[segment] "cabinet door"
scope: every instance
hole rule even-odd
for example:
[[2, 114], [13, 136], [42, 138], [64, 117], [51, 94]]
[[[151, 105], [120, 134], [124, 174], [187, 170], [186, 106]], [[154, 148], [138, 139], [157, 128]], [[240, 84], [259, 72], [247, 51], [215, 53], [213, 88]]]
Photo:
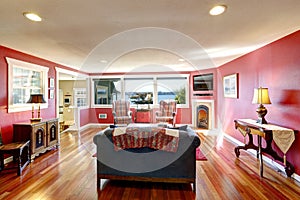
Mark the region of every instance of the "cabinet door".
[[45, 145], [46, 147], [46, 142], [45, 138], [46, 134], [45, 124], [43, 124], [39, 125], [33, 126], [32, 133], [32, 153], [35, 153], [40, 150], [44, 149]]
[[50, 146], [57, 145], [59, 137], [58, 139], [58, 120], [54, 120], [52, 121], [48, 121], [47, 124], [47, 146]]

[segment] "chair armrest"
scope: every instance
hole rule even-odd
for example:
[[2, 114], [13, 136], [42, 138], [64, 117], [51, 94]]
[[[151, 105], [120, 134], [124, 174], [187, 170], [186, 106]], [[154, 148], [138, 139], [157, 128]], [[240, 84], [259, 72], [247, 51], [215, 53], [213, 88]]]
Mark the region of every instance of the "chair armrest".
[[115, 111], [112, 112], [114, 118], [115, 117], [117, 116]]

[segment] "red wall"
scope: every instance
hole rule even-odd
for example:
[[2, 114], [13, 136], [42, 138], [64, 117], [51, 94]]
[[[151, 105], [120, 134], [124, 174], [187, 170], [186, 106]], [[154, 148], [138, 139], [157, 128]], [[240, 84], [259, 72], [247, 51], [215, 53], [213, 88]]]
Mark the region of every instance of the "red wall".
[[[80, 115], [81, 120], [80, 122], [80, 126], [82, 126], [86, 125], [90, 123], [111, 124], [113, 124], [114, 120], [113, 121], [112, 109], [110, 108], [92, 108], [85, 110], [81, 111]], [[191, 117], [191, 109], [189, 108], [178, 108], [177, 111], [176, 120], [176, 124], [190, 124], [192, 120]], [[107, 119], [99, 119], [99, 114], [107, 114]], [[135, 114], [135, 110], [133, 107], [132, 111], [133, 121], [134, 119]], [[152, 121], [156, 120], [154, 116], [155, 114], [153, 110], [152, 117]]]
[[[1, 76], [0, 83], [0, 110], [1, 108], [0, 115], [0, 124], [2, 131], [4, 144], [12, 141], [13, 133], [12, 135], [13, 129], [12, 124], [20, 122], [28, 121], [31, 117], [31, 110], [29, 111], [20, 112], [8, 113], [8, 65], [6, 61], [5, 57], [9, 57], [31, 63], [37, 64], [49, 68], [48, 77], [53, 77], [56, 81], [56, 76], [55, 67], [67, 68], [67, 67], [42, 59], [33, 56], [17, 51], [4, 47], [0, 45], [0, 72]], [[45, 119], [50, 118], [54, 118], [55, 116], [56, 107], [55, 103], [55, 99], [48, 99], [48, 109], [41, 109], [41, 117]]]
[[[233, 120], [240, 118], [257, 118], [256, 109], [257, 105], [251, 103], [253, 93], [253, 89], [261, 86], [269, 88], [269, 93], [272, 104], [265, 105], [268, 110], [266, 117], [266, 121], [296, 130], [300, 130], [300, 53], [300, 30], [292, 34], [270, 44], [262, 48], [237, 59], [218, 68], [218, 119], [222, 124], [222, 130], [231, 136], [243, 142], [243, 137], [234, 128]], [[222, 76], [237, 73], [239, 76], [239, 99], [224, 98], [222, 88]], [[296, 140], [287, 154], [287, 160], [295, 166], [296, 173], [300, 175], [300, 159], [298, 158], [300, 153], [300, 139], [299, 132], [296, 136]]]

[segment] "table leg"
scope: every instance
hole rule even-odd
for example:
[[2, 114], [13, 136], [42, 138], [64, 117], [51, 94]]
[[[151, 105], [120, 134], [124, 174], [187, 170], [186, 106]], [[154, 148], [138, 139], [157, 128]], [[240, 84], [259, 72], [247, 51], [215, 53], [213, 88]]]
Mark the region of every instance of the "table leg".
[[18, 164], [17, 162], [18, 167], [17, 171], [17, 175], [20, 176], [22, 172], [22, 148], [20, 148], [17, 154], [17, 160]]
[[[19, 176], [22, 175], [22, 172], [25, 167], [30, 163], [30, 155], [29, 153], [30, 143], [28, 140], [27, 143], [22, 147], [20, 149], [18, 153], [19, 153], [18, 158], [18, 169], [17, 173]], [[23, 161], [23, 166], [22, 163], [22, 157], [27, 161]]]
[[[262, 152], [267, 154], [271, 156], [272, 158], [281, 162], [284, 163], [284, 161], [282, 157], [281, 157], [273, 150], [272, 145], [272, 138], [271, 138], [267, 140], [266, 141], [266, 148], [262, 148]], [[290, 162], [286, 161], [285, 171], [288, 177], [292, 177], [290, 176], [295, 172], [295, 168], [294, 167]]]
[[240, 153], [240, 149], [246, 150], [249, 149], [253, 149], [257, 151], [258, 151], [258, 147], [257, 146], [253, 144], [253, 138], [252, 134], [247, 134], [249, 138], [249, 140], [247, 144], [243, 146], [239, 146], [235, 147], [235, 151], [236, 157], [239, 157]]

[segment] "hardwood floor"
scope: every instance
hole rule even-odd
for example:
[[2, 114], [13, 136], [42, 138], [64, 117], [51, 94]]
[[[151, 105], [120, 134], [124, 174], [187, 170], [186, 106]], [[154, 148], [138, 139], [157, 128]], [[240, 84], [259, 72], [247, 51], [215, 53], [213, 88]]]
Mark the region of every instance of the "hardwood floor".
[[105, 180], [102, 191], [96, 187], [96, 159], [93, 155], [96, 149], [91, 138], [101, 129], [89, 129], [80, 133], [74, 132], [66, 132], [61, 135], [61, 145], [59, 149], [48, 152], [39, 156], [23, 171], [23, 175], [18, 177], [16, 171], [4, 171], [0, 172], [0, 199], [35, 199], [47, 200], [50, 199], [68, 199], [72, 200], [81, 199], [87, 200], [94, 199], [115, 199], [122, 200], [141, 199], [145, 200], [150, 199], [182, 199], [180, 200], [189, 199], [228, 199], [232, 200], [237, 199], [300, 199], [300, 184], [293, 179], [287, 178], [271, 166], [264, 166], [264, 178], [259, 178], [259, 166], [256, 158], [242, 150], [239, 160], [235, 158], [234, 150], [234, 145], [225, 140], [220, 140], [221, 144], [217, 147], [217, 137], [200, 135], [202, 143], [201, 148], [208, 160], [206, 161], [197, 161], [197, 180], [196, 193], [193, 192], [190, 184], [174, 184], [158, 183], [115, 181]]

